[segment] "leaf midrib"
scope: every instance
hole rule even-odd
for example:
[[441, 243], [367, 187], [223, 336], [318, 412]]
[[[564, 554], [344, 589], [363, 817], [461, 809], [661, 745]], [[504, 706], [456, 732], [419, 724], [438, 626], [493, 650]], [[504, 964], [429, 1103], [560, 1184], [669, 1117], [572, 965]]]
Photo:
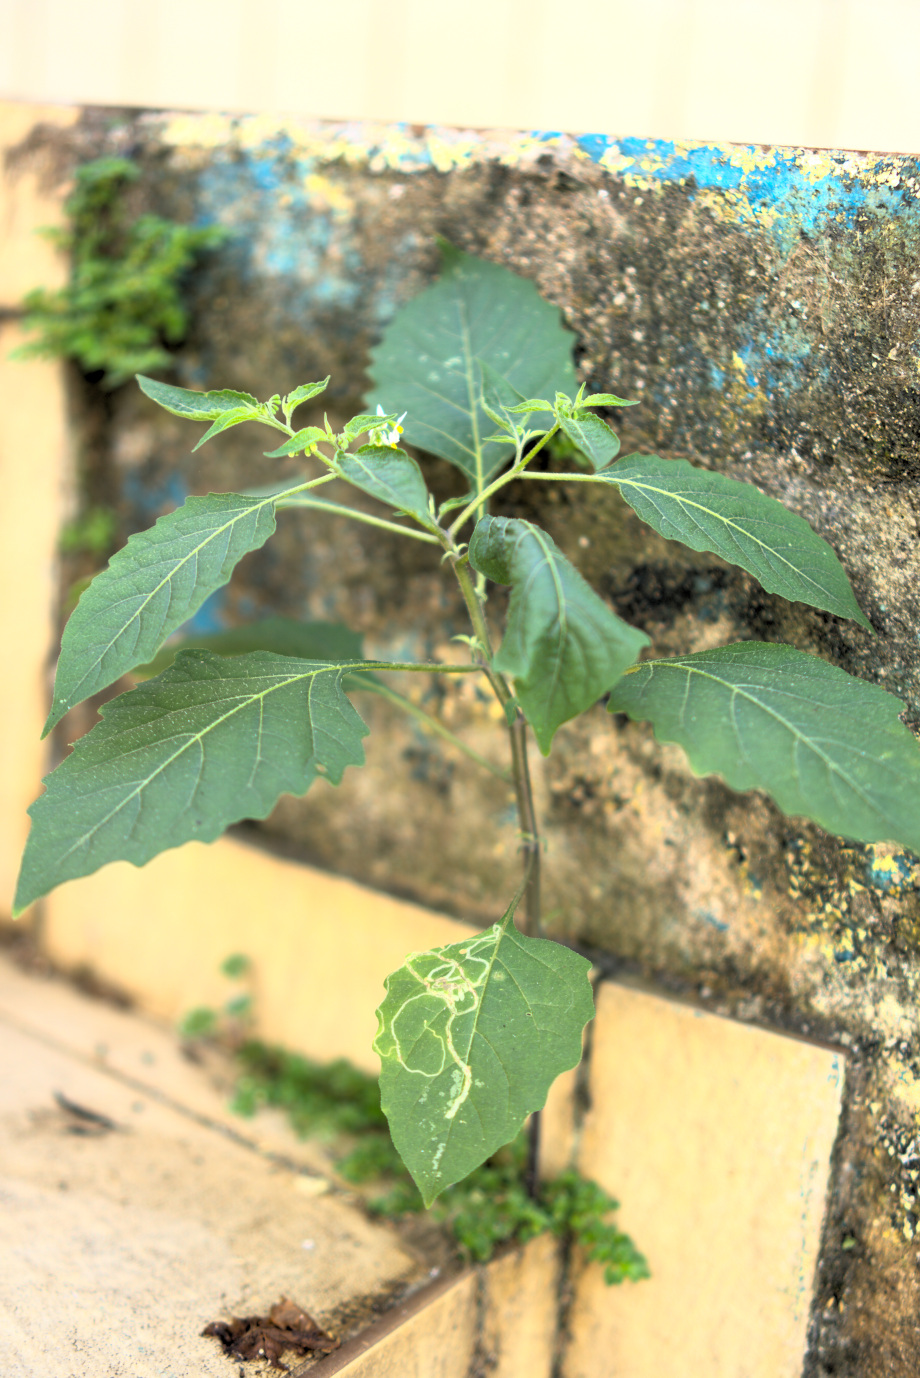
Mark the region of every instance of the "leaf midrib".
[[[707, 507], [703, 504], [667, 489], [663, 489], [649, 483], [629, 478], [619, 477], [612, 473], [606, 479], [619, 487], [630, 486], [648, 493], [670, 498], [684, 508], [695, 508], [723, 523], [732, 533], [732, 538], [743, 552], [743, 546], [735, 532], [740, 532], [764, 552], [773, 556], [784, 564], [795, 574], [811, 585], [826, 597], [837, 598], [833, 590], [827, 588], [772, 547], [737, 522]], [[692, 518], [702, 535], [708, 535], [697, 518]]]
[[[273, 494], [273, 496], [240, 510], [228, 521], [211, 533], [172, 567], [169, 573], [150, 591], [131, 617], [123, 623], [87, 668], [83, 675], [59, 703], [75, 702], [74, 696], [116, 643], [141, 616], [150, 602], [165, 586], [170, 585], [182, 568], [192, 559], [196, 559], [208, 544], [247, 516], [254, 515], [263, 508], [274, 504], [285, 494]], [[179, 539], [178, 532], [172, 539]]]
[[333, 667], [325, 667], [291, 676], [257, 693], [253, 693], [240, 700], [235, 706], [211, 722], [200, 731], [191, 735], [170, 757], [165, 760], [89, 830], [73, 843], [71, 847], [59, 858], [58, 865], [63, 863], [145, 790], [186, 751], [197, 745], [203, 750], [202, 744], [207, 735], [244, 709], [259, 701], [264, 705], [264, 701], [271, 693], [306, 679], [314, 678], [324, 673], [344, 674], [345, 670], [359, 668], [355, 666], [344, 666], [338, 664]]
[[[837, 777], [858, 795], [866, 806], [882, 816], [887, 816], [856, 782], [852, 781], [835, 762], [801, 731], [774, 709], [751, 693], [711, 673], [679, 661], [675, 657], [675, 661], [661, 661], [647, 662], [646, 667], [652, 670], [662, 668], [670, 669], [679, 668], [687, 671], [689, 692], [689, 675], [696, 674], [730, 690], [732, 695], [732, 713], [734, 718], [734, 697], [739, 696], [747, 700], [787, 729], [794, 738], [796, 752], [801, 746], [812, 751], [823, 762], [830, 773]], [[798, 767], [793, 757], [793, 765], [797, 783], [801, 789]], [[743, 744], [736, 728], [735, 737], [743, 751]], [[681, 711], [680, 722], [684, 726], [683, 714], [687, 695]]]

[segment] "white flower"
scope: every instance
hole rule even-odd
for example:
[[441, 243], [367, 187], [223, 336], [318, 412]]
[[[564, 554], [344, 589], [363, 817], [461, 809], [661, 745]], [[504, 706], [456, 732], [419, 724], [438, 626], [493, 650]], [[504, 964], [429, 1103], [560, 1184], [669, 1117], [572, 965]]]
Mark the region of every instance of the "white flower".
[[[401, 424], [407, 413], [403, 412], [398, 418], [394, 427], [382, 427], [376, 428], [369, 433], [369, 439], [372, 444], [385, 445], [392, 447], [397, 447], [403, 428]], [[386, 415], [382, 406], [378, 403], [376, 407], [376, 414], [381, 417]]]

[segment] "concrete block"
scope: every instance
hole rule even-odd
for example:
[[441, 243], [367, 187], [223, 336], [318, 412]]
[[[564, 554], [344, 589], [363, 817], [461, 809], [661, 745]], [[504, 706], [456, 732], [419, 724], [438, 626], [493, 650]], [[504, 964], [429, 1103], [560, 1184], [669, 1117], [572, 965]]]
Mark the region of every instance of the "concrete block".
[[605, 983], [600, 988], [591, 1067], [591, 1102], [580, 1149], [580, 1167], [623, 1201], [619, 1220], [648, 1258], [652, 1280], [607, 1289], [597, 1267], [586, 1267], [576, 1279], [564, 1378], [800, 1378], [830, 1163], [843, 1091], [844, 1062], [835, 1051], [731, 1021], [620, 985]]

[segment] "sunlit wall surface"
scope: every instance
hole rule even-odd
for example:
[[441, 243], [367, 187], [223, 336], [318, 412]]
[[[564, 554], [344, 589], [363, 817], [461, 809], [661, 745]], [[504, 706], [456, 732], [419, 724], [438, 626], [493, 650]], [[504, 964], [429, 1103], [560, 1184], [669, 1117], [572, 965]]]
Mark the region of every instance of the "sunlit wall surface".
[[322, 117], [532, 129], [912, 152], [920, 149], [920, 4], [911, 0], [578, 0], [309, 0], [0, 0], [0, 96], [19, 100], [288, 112]]

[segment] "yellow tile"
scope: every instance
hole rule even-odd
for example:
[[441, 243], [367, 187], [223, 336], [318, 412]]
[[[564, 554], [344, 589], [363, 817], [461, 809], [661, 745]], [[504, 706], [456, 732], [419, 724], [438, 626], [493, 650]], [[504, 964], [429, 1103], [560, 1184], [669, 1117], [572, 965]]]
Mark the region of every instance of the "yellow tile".
[[[9, 915], [20, 853], [29, 827], [25, 810], [37, 794], [47, 751], [39, 739], [48, 697], [48, 655], [54, 632], [57, 535], [66, 506], [69, 465], [66, 408], [61, 370], [55, 362], [10, 360], [10, 353], [23, 339], [17, 325], [0, 327], [0, 581], [0, 642], [11, 655], [10, 667], [0, 681], [0, 915]], [[58, 285], [66, 272], [63, 261], [35, 231], [37, 227], [60, 220], [60, 195], [42, 187], [39, 167], [25, 162], [7, 168], [0, 159], [0, 306], [17, 307], [26, 291], [39, 284]], [[74, 110], [0, 104], [0, 156], [20, 143], [38, 122], [68, 125], [77, 116]]]
[[551, 1378], [555, 1353], [556, 1327], [561, 1268], [558, 1243], [552, 1235], [544, 1235], [494, 1261], [482, 1270], [482, 1294], [480, 1310], [482, 1369], [491, 1378]]
[[841, 1056], [827, 1049], [724, 1019], [610, 982], [600, 988], [591, 1073], [592, 1102], [581, 1145], [580, 1166], [621, 1200], [620, 1222], [648, 1257], [653, 1279], [609, 1290], [595, 1267], [578, 1278], [572, 1317], [573, 1339], [563, 1372], [572, 1378], [799, 1378], [832, 1149], [841, 1102], [844, 1068]]
[[383, 980], [410, 952], [461, 940], [470, 927], [324, 872], [272, 856], [230, 837], [209, 846], [194, 843], [161, 855], [141, 870], [123, 862], [55, 891], [45, 903], [43, 935], [48, 955], [67, 968], [84, 963], [134, 996], [150, 1012], [174, 1021], [194, 1005], [219, 1005], [232, 993], [217, 969], [226, 956], [240, 951], [253, 959], [257, 1023], [262, 1036], [322, 1060], [343, 1056], [372, 1072], [379, 1067], [370, 1046], [376, 1031], [375, 1010], [383, 996]]
[[[420, 1295], [413, 1304], [399, 1308], [382, 1322], [322, 1365], [323, 1378], [405, 1378], [468, 1378], [476, 1346], [478, 1277], [471, 1271], [435, 1290], [435, 1295]], [[313, 1371], [311, 1364], [301, 1370], [305, 1375]], [[301, 1378], [299, 1369], [292, 1378]]]

